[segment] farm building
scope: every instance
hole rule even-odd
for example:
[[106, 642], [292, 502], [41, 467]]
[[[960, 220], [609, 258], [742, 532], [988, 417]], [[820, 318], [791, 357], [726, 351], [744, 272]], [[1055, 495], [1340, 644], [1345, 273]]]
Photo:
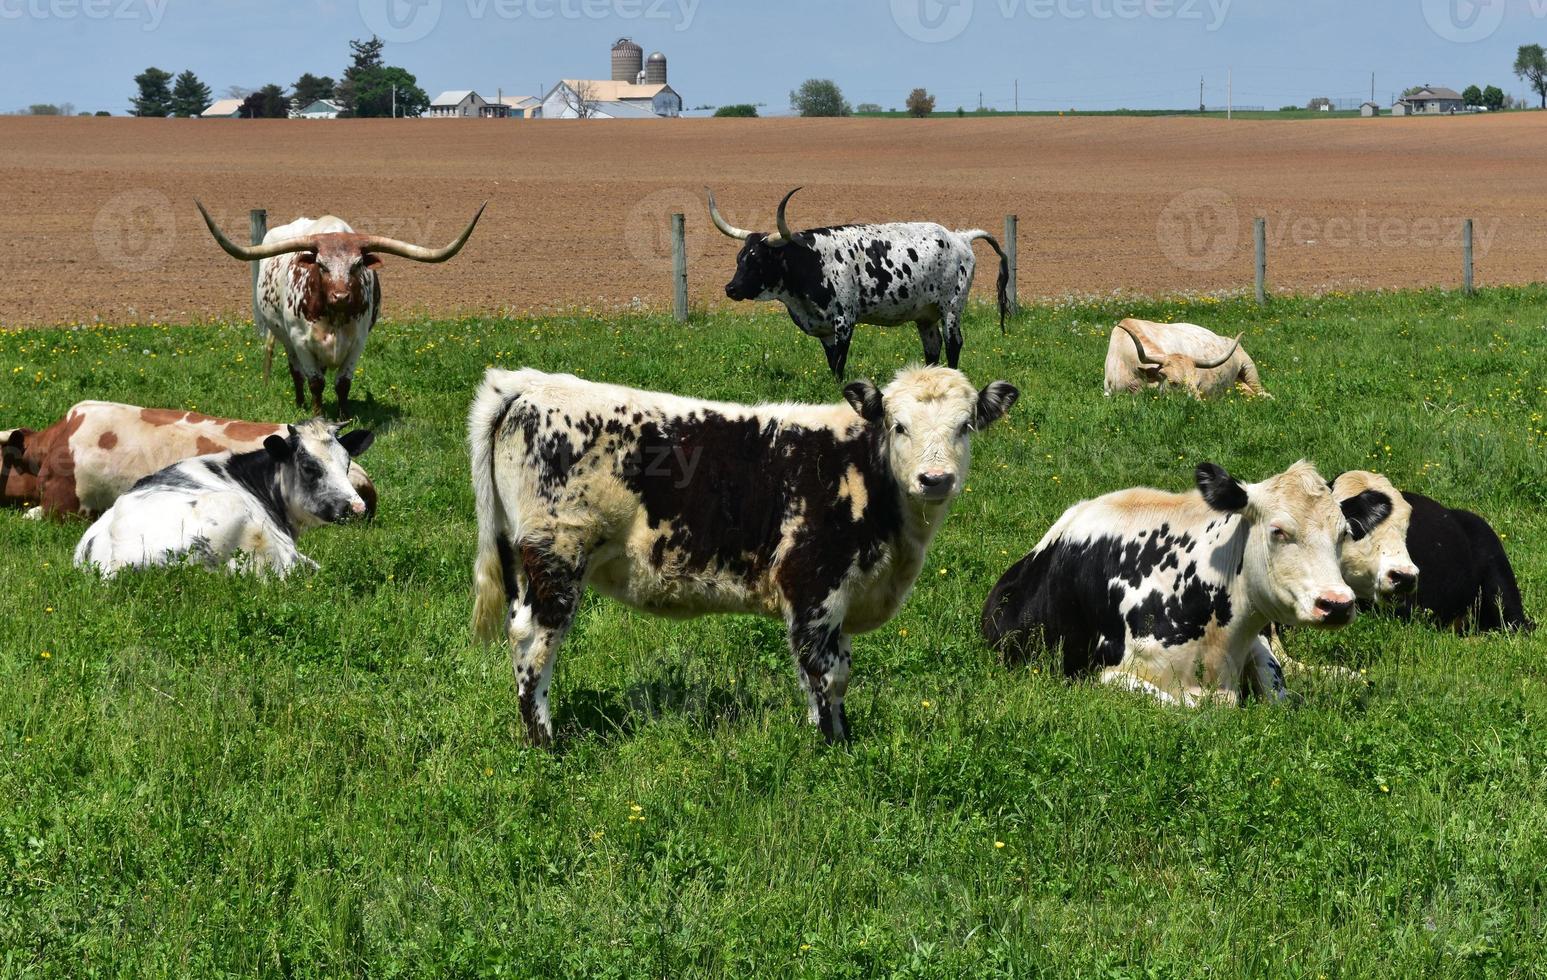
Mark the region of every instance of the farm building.
[[218, 100], [200, 114], [200, 118], [239, 118], [240, 110], [244, 100], [235, 98]]
[[530, 96], [503, 96], [498, 99], [498, 103], [504, 106], [509, 118], [524, 119], [530, 119], [541, 118], [543, 102], [541, 98]]
[[1376, 117], [1380, 115], [1380, 108], [1378, 104], [1374, 102], [1364, 102], [1360, 108], [1361, 116], [1367, 118]]
[[466, 90], [454, 90], [443, 93], [433, 100], [426, 115], [431, 118], [503, 118], [506, 114], [504, 106], [492, 103], [480, 96], [476, 91]]
[[307, 106], [296, 110], [293, 114], [293, 118], [312, 119], [337, 119], [343, 110], [339, 104], [330, 100], [318, 100]]
[[1445, 114], [1465, 111], [1465, 103], [1462, 95], [1449, 88], [1425, 86], [1416, 92], [1406, 96], [1398, 102], [1398, 106], [1406, 104], [1406, 111], [1397, 113], [1395, 105], [1393, 115], [1419, 114]]
[[608, 80], [567, 79], [560, 81], [542, 99], [541, 116], [547, 119], [572, 119], [584, 116], [595, 118], [674, 118], [680, 116], [683, 108], [683, 98], [668, 84], [668, 59], [663, 53], [657, 52], [645, 58], [641, 47], [627, 37], [616, 42], [611, 51], [612, 73]]

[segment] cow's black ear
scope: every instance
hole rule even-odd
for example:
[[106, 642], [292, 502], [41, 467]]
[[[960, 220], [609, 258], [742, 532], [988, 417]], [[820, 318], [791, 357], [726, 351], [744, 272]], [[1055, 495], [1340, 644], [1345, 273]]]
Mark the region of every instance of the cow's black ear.
[[851, 383], [844, 388], [843, 393], [846, 400], [861, 417], [873, 424], [879, 423], [883, 418], [882, 395], [875, 385], [866, 380], [859, 380]]
[[979, 430], [986, 428], [994, 422], [1006, 415], [1020, 397], [1020, 391], [1013, 385], [1004, 381], [997, 381], [982, 389], [977, 396], [975, 426]]
[[1206, 503], [1213, 509], [1229, 513], [1244, 511], [1248, 505], [1249, 499], [1245, 486], [1221, 467], [1210, 462], [1199, 463], [1195, 473], [1196, 485], [1201, 492]]
[[338, 440], [352, 459], [364, 454], [374, 442], [374, 433], [368, 430], [354, 430], [338, 438]]
[[1340, 505], [1344, 515], [1349, 524], [1352, 539], [1358, 541], [1372, 534], [1393, 512], [1393, 503], [1387, 495], [1375, 490], [1366, 490], [1357, 496], [1344, 501]]
[[294, 448], [289, 440], [276, 434], [266, 438], [263, 445], [265, 450], [271, 458], [282, 463], [288, 461], [294, 454]]
[[6, 458], [20, 461], [24, 455], [28, 438], [35, 433], [31, 429], [19, 428], [10, 432], [3, 444], [0, 444], [0, 455]]

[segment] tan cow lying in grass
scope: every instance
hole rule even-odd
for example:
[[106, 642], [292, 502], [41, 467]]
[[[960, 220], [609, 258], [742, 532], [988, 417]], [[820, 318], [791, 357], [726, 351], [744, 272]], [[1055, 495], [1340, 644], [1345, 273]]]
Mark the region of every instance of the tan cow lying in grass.
[[1111, 333], [1105, 369], [1105, 393], [1136, 392], [1148, 387], [1179, 386], [1196, 399], [1216, 397], [1237, 386], [1249, 397], [1271, 397], [1261, 384], [1255, 364], [1240, 346], [1242, 335], [1231, 341], [1197, 325], [1184, 323], [1164, 324], [1130, 318], [1122, 321]]
[[[28, 508], [28, 517], [99, 516], [141, 479], [188, 458], [225, 452], [245, 453], [261, 448], [268, 437], [286, 432], [285, 425], [215, 418], [178, 409], [160, 409], [86, 400], [73, 406], [60, 421], [39, 432], [23, 428], [0, 431], [0, 505]], [[350, 464], [349, 481], [367, 505], [367, 514], [374, 515], [377, 496], [369, 476], [358, 465]]]

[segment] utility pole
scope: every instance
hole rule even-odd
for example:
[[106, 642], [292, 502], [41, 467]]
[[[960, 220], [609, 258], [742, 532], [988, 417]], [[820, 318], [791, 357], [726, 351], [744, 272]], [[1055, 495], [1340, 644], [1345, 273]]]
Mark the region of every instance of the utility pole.
[[392, 105], [391, 116], [394, 120], [396, 118], [397, 98], [397, 88], [394, 83], [392, 86]]
[[1014, 97], [1015, 111], [1017, 115], [1020, 113], [1018, 90], [1018, 79], [1016, 79], [1014, 85], [1014, 89], [1015, 95]]
[[1200, 75], [1200, 93], [1199, 102], [1200, 106], [1199, 110], [1201, 114], [1206, 110], [1206, 104], [1204, 98], [1204, 78]]
[[1371, 84], [1371, 92], [1370, 101], [1374, 104], [1376, 97], [1376, 73], [1372, 71]]
[[1227, 120], [1233, 119], [1233, 67], [1227, 70]]

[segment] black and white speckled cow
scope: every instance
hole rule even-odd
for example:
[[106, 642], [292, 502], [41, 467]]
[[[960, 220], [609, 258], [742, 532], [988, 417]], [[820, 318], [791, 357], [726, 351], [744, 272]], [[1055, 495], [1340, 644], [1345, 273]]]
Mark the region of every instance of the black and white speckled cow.
[[1033, 551], [1002, 576], [985, 605], [981, 626], [988, 641], [1004, 653], [1019, 656], [1038, 643], [1062, 650], [1065, 672], [1074, 675], [1100, 670], [1101, 681], [1147, 693], [1166, 703], [1193, 705], [1217, 699], [1234, 704], [1245, 688], [1281, 693], [1283, 682], [1260, 634], [1270, 622], [1336, 628], [1355, 618], [1355, 594], [1341, 576], [1340, 544], [1363, 537], [1391, 515], [1390, 499], [1372, 491], [1338, 503], [1326, 481], [1306, 462], [1263, 482], [1247, 486], [1216, 465], [1204, 463], [1196, 470], [1197, 491], [1183, 495], [1136, 488], [1078, 504], [1065, 513]]
[[960, 322], [975, 274], [974, 241], [985, 240], [1001, 258], [997, 293], [1002, 333], [1007, 313], [1009, 266], [1001, 245], [984, 230], [952, 231], [934, 223], [899, 223], [843, 226], [792, 232], [787, 225], [786, 207], [798, 188], [787, 195], [778, 207], [775, 236], [732, 227], [718, 211], [712, 191], [708, 192], [711, 218], [722, 234], [746, 242], [738, 257], [736, 274], [725, 290], [731, 300], [774, 300], [783, 303], [798, 328], [823, 342], [831, 371], [842, 381], [854, 329], [859, 323], [887, 326], [916, 322], [927, 365], [938, 365], [943, 342], [949, 367], [958, 368], [963, 341]]
[[745, 612], [783, 619], [813, 722], [830, 742], [849, 737], [844, 704], [850, 669], [850, 637], [880, 628], [896, 613], [912, 588], [931, 542], [968, 473], [971, 437], [1003, 415], [1019, 397], [1013, 385], [997, 381], [978, 392], [959, 371], [932, 367], [904, 371], [883, 391], [862, 380], [845, 387], [846, 404], [747, 406], [690, 399], [534, 372], [490, 369], [470, 411], [469, 438], [479, 531], [474, 631], [486, 643], [504, 632], [510, 643], [523, 718], [531, 741], [544, 746], [553, 738], [547, 698], [553, 664], [585, 586], [648, 613], [676, 617]]

